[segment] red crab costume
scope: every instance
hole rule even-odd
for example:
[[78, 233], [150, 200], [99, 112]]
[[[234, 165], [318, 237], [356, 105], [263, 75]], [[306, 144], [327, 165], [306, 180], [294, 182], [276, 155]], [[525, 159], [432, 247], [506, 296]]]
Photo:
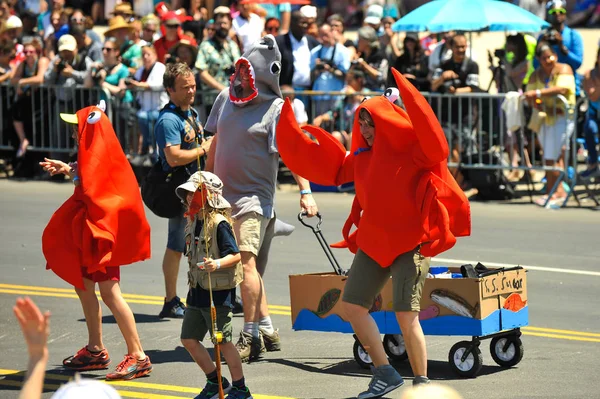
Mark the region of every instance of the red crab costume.
[[[456, 237], [471, 235], [470, 207], [468, 200], [448, 170], [447, 161], [449, 150], [445, 135], [429, 104], [416, 88], [394, 69], [392, 71], [399, 89], [387, 89], [384, 95], [367, 99], [355, 111], [351, 150], [348, 156], [342, 145], [327, 132], [318, 127], [306, 126], [302, 128], [315, 137], [319, 143], [313, 142], [298, 128], [290, 102], [286, 101], [277, 128], [276, 136], [279, 153], [288, 168], [311, 181], [323, 185], [338, 185], [354, 181], [356, 194], [350, 215], [342, 230], [344, 240], [331, 247], [346, 248], [355, 254], [359, 248], [383, 267], [388, 267], [399, 255], [415, 249], [420, 243], [422, 256], [434, 256], [451, 248], [456, 242]], [[373, 146], [369, 147], [360, 133], [358, 114], [364, 107], [374, 120], [375, 134]], [[406, 111], [393, 103], [397, 98], [401, 94]], [[354, 224], [356, 231], [349, 232]]]
[[43, 233], [42, 240], [42, 249], [47, 263], [47, 267], [64, 280], [78, 288], [84, 289], [82, 267], [90, 274], [97, 271], [106, 272], [106, 267], [121, 266], [150, 258], [150, 231], [136, 178], [116, 136], [109, 120], [100, 105], [85, 108], [77, 112], [78, 136], [78, 174], [81, 184], [76, 186], [73, 194], [53, 215]]

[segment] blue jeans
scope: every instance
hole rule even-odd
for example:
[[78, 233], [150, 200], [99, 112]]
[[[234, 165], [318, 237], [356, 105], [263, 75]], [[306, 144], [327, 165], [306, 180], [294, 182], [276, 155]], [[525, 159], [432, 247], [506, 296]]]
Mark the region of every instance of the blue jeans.
[[167, 248], [177, 252], [183, 253], [185, 249], [185, 227], [187, 223], [187, 219], [183, 215], [168, 219], [168, 231]]
[[599, 134], [598, 120], [589, 111], [586, 115], [584, 126], [584, 130], [586, 147], [588, 151], [588, 164], [598, 164], [597, 138]]
[[148, 151], [148, 149], [151, 145], [155, 150], [153, 154], [156, 158], [158, 153], [156, 149], [156, 144], [154, 138], [153, 132], [155, 123], [158, 118], [159, 114], [159, 110], [149, 111], [143, 111], [141, 110], [136, 113], [138, 120], [139, 127], [141, 131], [142, 137], [142, 154], [146, 154]]

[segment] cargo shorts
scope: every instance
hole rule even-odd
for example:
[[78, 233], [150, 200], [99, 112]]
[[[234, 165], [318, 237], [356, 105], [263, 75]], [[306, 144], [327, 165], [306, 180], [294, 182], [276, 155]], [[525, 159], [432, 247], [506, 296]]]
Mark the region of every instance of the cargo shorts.
[[[180, 338], [183, 339], [194, 339], [200, 342], [204, 340], [206, 334], [210, 332], [212, 338], [212, 323], [211, 319], [210, 308], [198, 308], [188, 306], [185, 311]], [[227, 306], [216, 306], [217, 327], [218, 331], [222, 331], [223, 339], [222, 343], [232, 342], [232, 337], [233, 333], [232, 326], [232, 309]]]
[[391, 276], [392, 280], [393, 300], [393, 311], [398, 312], [408, 311], [419, 312], [422, 293], [429, 269], [430, 259], [421, 255], [419, 246], [413, 250], [399, 255], [389, 267], [382, 267], [371, 258], [359, 249], [354, 258], [345, 286], [342, 298], [343, 301], [369, 309], [372, 307], [374, 299], [381, 291]]
[[273, 238], [274, 228], [276, 217], [268, 218], [256, 212], [249, 212], [233, 220], [233, 227], [239, 250], [242, 252], [249, 252], [257, 256], [263, 243], [267, 240], [271, 240]]

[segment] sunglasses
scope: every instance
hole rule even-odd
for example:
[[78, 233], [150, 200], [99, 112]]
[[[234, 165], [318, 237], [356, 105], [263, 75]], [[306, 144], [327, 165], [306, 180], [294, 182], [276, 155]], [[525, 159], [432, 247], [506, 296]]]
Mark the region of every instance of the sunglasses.
[[176, 24], [172, 24], [174, 25], [166, 25], [166, 28], [169, 29], [176, 29], [180, 26]]
[[102, 51], [111, 52], [116, 50], [117, 49], [104, 47], [103, 46]]
[[563, 15], [566, 14], [566, 10], [561, 8], [557, 8], [559, 9], [552, 9], [548, 11], [549, 16], [550, 15], [559, 14]]
[[82, 23], [86, 20], [83, 18], [70, 18], [71, 22], [78, 23]]
[[279, 30], [281, 28], [278, 26], [268, 26], [264, 29], [268, 32], [275, 32]]
[[24, 53], [22, 54], [27, 55], [36, 54], [36, 51], [34, 50], [26, 50], [22, 52]]
[[156, 30], [151, 29], [147, 28], [142, 29], [146, 32], [150, 33], [154, 33], [152, 34], [156, 33]]

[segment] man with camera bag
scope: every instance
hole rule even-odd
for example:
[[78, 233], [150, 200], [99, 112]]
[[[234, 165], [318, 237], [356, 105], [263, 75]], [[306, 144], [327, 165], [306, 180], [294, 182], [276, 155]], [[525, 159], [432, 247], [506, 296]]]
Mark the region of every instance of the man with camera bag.
[[186, 63], [175, 63], [167, 66], [163, 79], [163, 84], [170, 98], [169, 102], [161, 111], [155, 126], [155, 136], [158, 148], [159, 161], [154, 165], [142, 187], [142, 195], [147, 206], [157, 215], [169, 219], [167, 246], [163, 260], [163, 270], [166, 292], [164, 306], [158, 317], [183, 318], [185, 307], [176, 293], [179, 265], [184, 248], [184, 230], [186, 222], [183, 215], [184, 211], [182, 204], [175, 194], [175, 188], [187, 180], [194, 173], [203, 167], [203, 159], [209, 150], [211, 141], [204, 138], [203, 129], [198, 119], [198, 113], [190, 106], [194, 101], [196, 90], [195, 77]]

